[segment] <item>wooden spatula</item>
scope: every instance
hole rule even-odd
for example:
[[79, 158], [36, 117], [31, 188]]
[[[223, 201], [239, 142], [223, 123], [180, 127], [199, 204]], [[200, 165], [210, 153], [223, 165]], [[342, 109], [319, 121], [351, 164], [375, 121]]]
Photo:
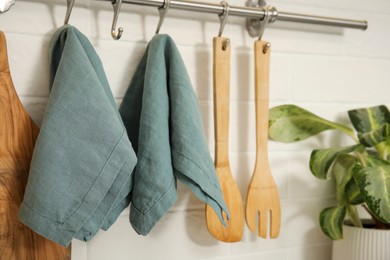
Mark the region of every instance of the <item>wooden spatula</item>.
[[[254, 172], [250, 183], [246, 201], [246, 221], [249, 228], [252, 232], [256, 232], [256, 226], [258, 229], [258, 235], [263, 238], [267, 238], [268, 218], [270, 218], [270, 237], [274, 238], [278, 237], [280, 229], [281, 217], [280, 202], [278, 190], [271, 173], [268, 157], [268, 116], [269, 94], [269, 76], [270, 54], [270, 43], [263, 41], [255, 41], [255, 95], [256, 117], [256, 160]], [[257, 217], [259, 222], [257, 224]]]
[[59, 259], [59, 260], [70, 259], [70, 248], [65, 248], [37, 234], [18, 221], [18, 213], [19, 207], [22, 201], [27, 180], [33, 149], [39, 130], [24, 109], [20, 101], [14, 88], [9, 69], [5, 38], [4, 34], [0, 31], [0, 259], [13, 259], [17, 260], [26, 259], [34, 260]]
[[225, 200], [230, 213], [230, 218], [228, 222], [225, 215], [225, 220], [227, 227], [223, 226], [218, 217], [210, 206], [206, 206], [206, 221], [209, 232], [218, 240], [226, 242], [235, 242], [240, 241], [242, 237], [244, 221], [243, 208], [243, 204], [241, 195], [237, 185], [232, 176], [229, 160], [228, 147], [229, 121], [230, 69], [230, 45], [226, 45], [227, 38], [215, 37], [213, 41], [214, 82], [214, 110], [215, 132], [215, 164], [216, 170]]

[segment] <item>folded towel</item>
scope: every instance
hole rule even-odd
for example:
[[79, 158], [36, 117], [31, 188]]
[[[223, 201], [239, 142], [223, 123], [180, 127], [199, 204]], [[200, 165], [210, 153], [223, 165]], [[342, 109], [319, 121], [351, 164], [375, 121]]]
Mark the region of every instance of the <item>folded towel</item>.
[[64, 246], [68, 246], [73, 237], [88, 241], [103, 225], [106, 229], [115, 220], [130, 201], [129, 195], [132, 187], [132, 172], [136, 163], [136, 157], [119, 114], [100, 60], [88, 39], [74, 27], [66, 25], [56, 31], [51, 42], [51, 90], [41, 128], [34, 150], [25, 196], [19, 212], [19, 219], [36, 232]]
[[177, 196], [176, 189], [176, 177], [190, 188], [200, 199], [211, 206], [223, 222], [222, 211], [228, 212], [221, 191], [213, 163], [206, 142], [198, 102], [179, 52], [173, 40], [168, 35], [156, 35], [151, 41], [137, 69], [119, 110], [131, 141], [137, 154], [138, 160], [134, 175], [134, 183], [130, 216], [130, 221], [133, 227], [139, 234], [146, 235], [175, 202]]

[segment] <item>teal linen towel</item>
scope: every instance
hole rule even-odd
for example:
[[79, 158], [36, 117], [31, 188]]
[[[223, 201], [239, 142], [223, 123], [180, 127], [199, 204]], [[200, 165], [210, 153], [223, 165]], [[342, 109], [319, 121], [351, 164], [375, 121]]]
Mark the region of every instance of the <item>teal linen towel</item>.
[[102, 227], [108, 228], [130, 202], [132, 183], [132, 173], [136, 163], [136, 156], [127, 135], [113, 97], [100, 60], [93, 47], [86, 37], [74, 27], [66, 25], [56, 31], [51, 41], [51, 90], [39, 135], [35, 146], [25, 193], [19, 213], [19, 219], [31, 229], [45, 237], [64, 246], [68, 246], [73, 237], [88, 241]]
[[131, 141], [137, 154], [138, 160], [134, 175], [134, 183], [130, 215], [130, 221], [133, 227], [139, 234], [146, 235], [175, 202], [177, 196], [176, 189], [176, 177], [192, 190], [198, 198], [211, 206], [223, 222], [222, 211], [228, 213], [210, 154], [206, 142], [197, 98], [194, 92], [181, 56], [173, 40], [168, 35], [156, 35], [151, 41], [136, 71], [129, 88], [126, 93], [119, 110]]

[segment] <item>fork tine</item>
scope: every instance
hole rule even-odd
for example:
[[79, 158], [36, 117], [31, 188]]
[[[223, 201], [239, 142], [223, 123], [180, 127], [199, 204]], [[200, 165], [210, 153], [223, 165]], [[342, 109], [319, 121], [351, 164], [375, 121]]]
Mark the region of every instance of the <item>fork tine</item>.
[[270, 226], [270, 238], [277, 238], [279, 235], [280, 231], [281, 219], [280, 215], [281, 215], [280, 209], [280, 205], [275, 205], [275, 206], [270, 212], [271, 217]]
[[268, 217], [268, 211], [263, 211], [258, 213], [259, 215], [258, 232], [259, 232], [258, 235], [259, 236], [263, 238], [266, 238], [267, 236]]
[[[256, 231], [257, 218], [256, 214], [252, 214], [252, 213], [249, 209], [249, 207], [246, 207], [246, 211], [245, 218], [247, 225], [251, 232], [255, 233]], [[248, 202], [247, 203], [248, 205]]]

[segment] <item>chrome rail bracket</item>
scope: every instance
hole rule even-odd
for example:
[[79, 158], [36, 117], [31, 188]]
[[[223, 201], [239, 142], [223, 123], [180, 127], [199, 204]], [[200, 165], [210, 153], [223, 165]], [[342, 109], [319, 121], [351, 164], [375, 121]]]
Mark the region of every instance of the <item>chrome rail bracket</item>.
[[269, 16], [268, 23], [272, 23], [276, 20], [278, 13], [276, 8], [271, 6], [267, 6], [266, 1], [264, 0], [247, 0], [246, 2], [246, 6], [249, 7], [256, 8], [260, 8], [264, 10], [264, 16], [258, 19], [256, 18], [247, 18], [246, 20], [246, 24], [247, 30], [250, 36], [253, 37], [258, 37], [262, 34], [264, 30], [262, 21], [265, 17], [267, 11]]

